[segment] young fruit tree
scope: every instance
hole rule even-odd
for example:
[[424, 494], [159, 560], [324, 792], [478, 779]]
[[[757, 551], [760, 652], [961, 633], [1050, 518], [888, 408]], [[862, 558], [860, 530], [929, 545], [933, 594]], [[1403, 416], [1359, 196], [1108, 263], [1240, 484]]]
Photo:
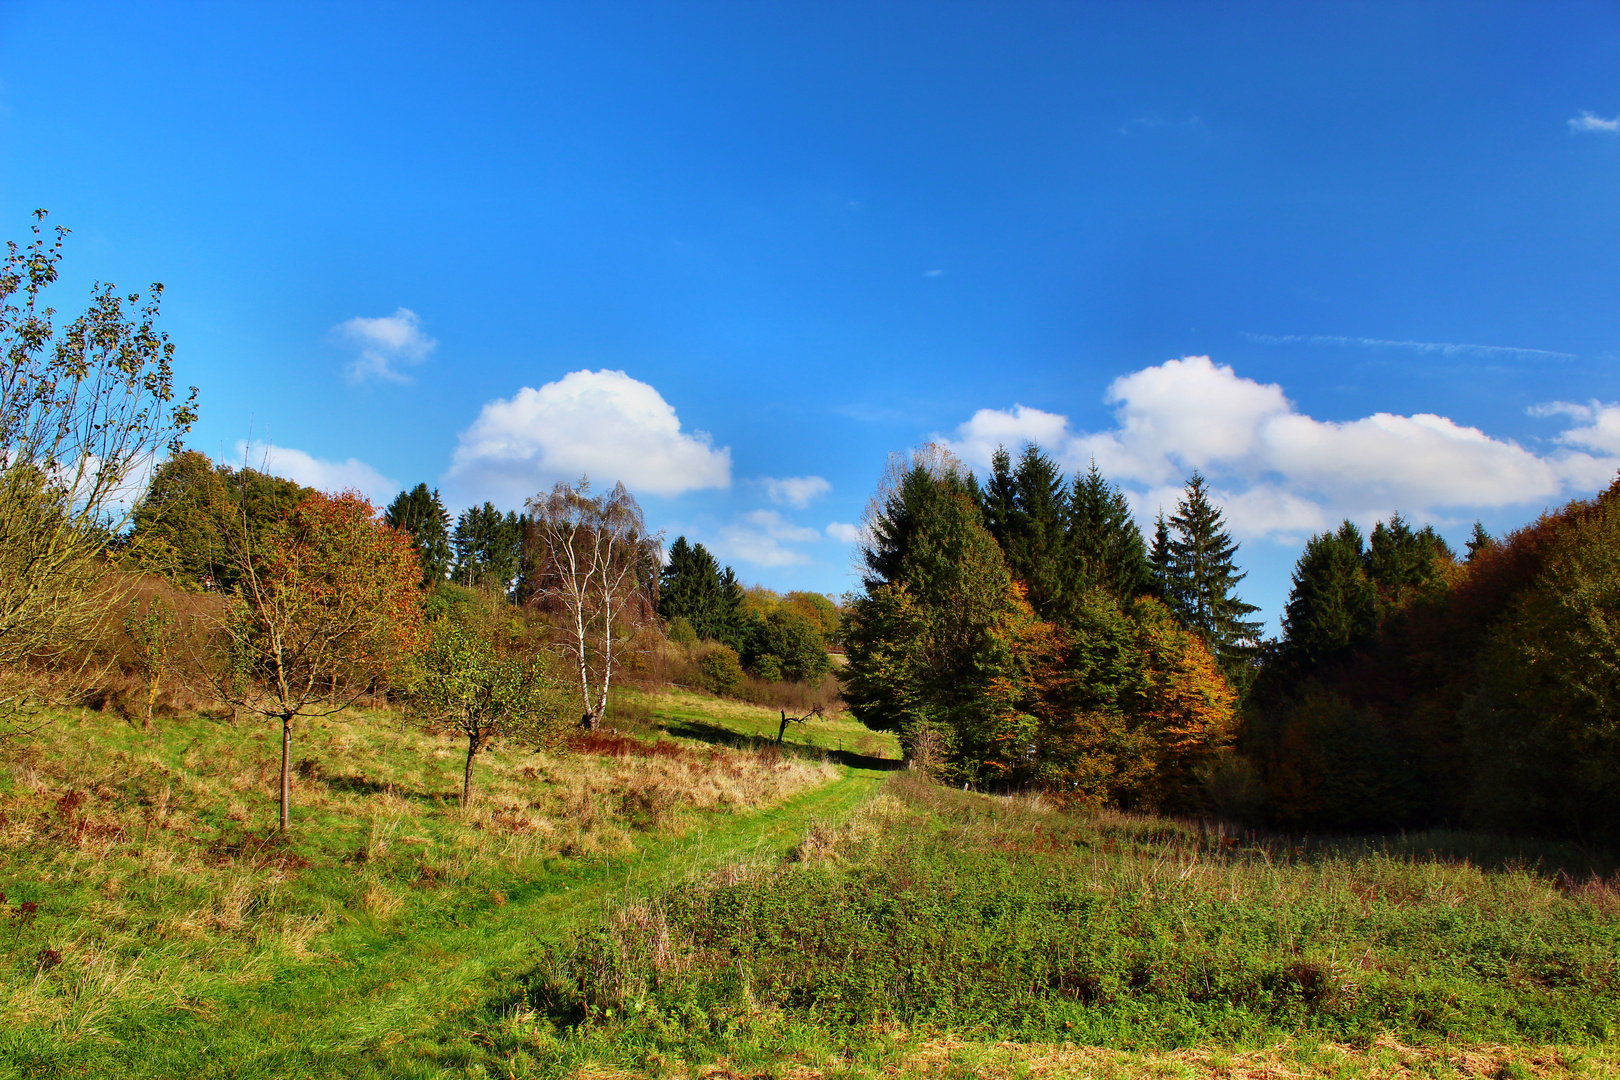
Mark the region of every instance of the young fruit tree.
[[[53, 240], [43, 233], [44, 211], [36, 211], [32, 242], [23, 248], [10, 241], [0, 262], [0, 680], [15, 688], [20, 666], [84, 639], [107, 606], [100, 555], [122, 527], [129, 490], [160, 452], [176, 453], [195, 418], [195, 388], [185, 400], [176, 400], [172, 363], [174, 347], [156, 327], [163, 286], [154, 283], [147, 295], [119, 295], [112, 284], [94, 286], [86, 312], [60, 328], [44, 294], [57, 277], [65, 228], [56, 228]], [[16, 689], [0, 691], [0, 738], [15, 732], [26, 695]]]
[[246, 509], [227, 538], [238, 580], [216, 630], [229, 664], [216, 679], [216, 691], [229, 703], [282, 722], [279, 829], [290, 826], [291, 748], [295, 720], [339, 713], [370, 691], [419, 645], [422, 621], [421, 570], [409, 536], [382, 523], [368, 500], [353, 492], [331, 496], [316, 492], [306, 495], [283, 521], [250, 530]]
[[461, 805], [465, 807], [472, 801], [475, 757], [495, 738], [516, 739], [539, 745], [557, 733], [557, 684], [538, 657], [524, 656], [501, 639], [495, 619], [486, 613], [459, 611], [437, 620], [429, 629], [427, 642], [418, 658], [410, 698], [414, 711], [431, 725], [453, 727], [467, 738]]
[[560, 646], [578, 680], [583, 728], [594, 731], [605, 711], [619, 651], [627, 631], [652, 618], [661, 562], [661, 534], [649, 534], [640, 506], [621, 482], [604, 496], [591, 497], [587, 479], [573, 485], [559, 482], [551, 492], [528, 500], [527, 533], [528, 601], [552, 613], [561, 622]]

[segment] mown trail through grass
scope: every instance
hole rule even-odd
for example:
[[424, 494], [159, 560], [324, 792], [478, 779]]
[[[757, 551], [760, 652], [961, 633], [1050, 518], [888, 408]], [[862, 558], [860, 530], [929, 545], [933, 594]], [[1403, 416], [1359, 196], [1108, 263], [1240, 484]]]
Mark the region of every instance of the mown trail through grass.
[[549, 863], [545, 873], [513, 881], [503, 894], [456, 918], [357, 925], [326, 938], [324, 959], [280, 967], [259, 981], [215, 993], [189, 1010], [170, 1010], [102, 1028], [107, 1038], [87, 1038], [12, 1057], [15, 1076], [302, 1076], [441, 1075], [457, 1045], [477, 1044], [479, 1016], [517, 994], [514, 981], [540, 946], [599, 913], [607, 902], [634, 896], [696, 872], [750, 858], [779, 856], [801, 839], [811, 822], [843, 819], [878, 787], [885, 772], [845, 766], [836, 781], [748, 814], [708, 814], [682, 838], [649, 837], [637, 851], [621, 856]]

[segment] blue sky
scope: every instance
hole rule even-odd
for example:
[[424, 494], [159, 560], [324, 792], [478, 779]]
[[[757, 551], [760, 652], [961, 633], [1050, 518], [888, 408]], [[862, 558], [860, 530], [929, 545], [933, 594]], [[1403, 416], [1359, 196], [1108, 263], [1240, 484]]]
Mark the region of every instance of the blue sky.
[[165, 322], [203, 405], [193, 444], [217, 457], [271, 444], [271, 465], [309, 483], [361, 485], [377, 497], [426, 479], [459, 507], [486, 497], [516, 509], [522, 494], [578, 474], [629, 481], [655, 523], [712, 545], [747, 581], [836, 592], [852, 587], [847, 539], [890, 454], [939, 436], [976, 466], [996, 443], [1038, 437], [1073, 466], [1096, 458], [1149, 516], [1194, 465], [1211, 475], [1242, 541], [1246, 596], [1276, 616], [1303, 537], [1347, 514], [1365, 522], [1399, 508], [1461, 540], [1476, 516], [1498, 531], [1605, 483], [1620, 462], [1620, 260], [1620, 10], [1611, 4], [927, 4], [113, 5], [0, 3], [0, 222], [19, 239], [35, 206], [73, 229], [58, 304], [80, 304], [91, 280], [167, 284]]

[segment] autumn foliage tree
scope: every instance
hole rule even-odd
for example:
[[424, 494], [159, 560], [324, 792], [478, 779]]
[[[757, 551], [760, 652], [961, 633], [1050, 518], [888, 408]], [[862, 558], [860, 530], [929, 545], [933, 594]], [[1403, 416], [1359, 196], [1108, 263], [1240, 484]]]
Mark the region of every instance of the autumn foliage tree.
[[280, 721], [282, 732], [279, 826], [284, 832], [290, 826], [291, 750], [295, 721], [343, 711], [378, 684], [419, 644], [422, 620], [421, 570], [409, 536], [380, 522], [371, 503], [355, 492], [334, 495], [309, 493], [282, 522], [254, 530], [247, 513], [228, 539], [238, 582], [218, 626], [217, 641], [231, 662], [216, 684], [225, 701]]

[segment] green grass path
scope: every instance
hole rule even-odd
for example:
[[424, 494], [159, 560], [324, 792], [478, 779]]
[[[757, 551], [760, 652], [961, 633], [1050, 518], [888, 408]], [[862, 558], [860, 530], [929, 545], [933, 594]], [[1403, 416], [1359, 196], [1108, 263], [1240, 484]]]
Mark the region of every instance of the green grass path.
[[406, 911], [382, 926], [352, 925], [323, 940], [324, 959], [281, 967], [264, 980], [210, 992], [198, 1011], [168, 1010], [101, 1026], [106, 1038], [90, 1038], [11, 1060], [21, 1076], [273, 1077], [443, 1075], [443, 1056], [416, 1053], [425, 1038], [442, 1045], [446, 1037], [476, 1040], [479, 1018], [516, 994], [516, 977], [529, 966], [538, 946], [595, 917], [609, 901], [639, 895], [673, 878], [748, 858], [779, 856], [798, 842], [811, 822], [843, 819], [878, 787], [887, 773], [845, 766], [837, 779], [772, 807], [745, 814], [710, 814], [680, 839], [650, 839], [638, 850], [623, 856], [552, 864], [544, 875], [511, 882], [504, 905], [489, 903], [425, 924]]

